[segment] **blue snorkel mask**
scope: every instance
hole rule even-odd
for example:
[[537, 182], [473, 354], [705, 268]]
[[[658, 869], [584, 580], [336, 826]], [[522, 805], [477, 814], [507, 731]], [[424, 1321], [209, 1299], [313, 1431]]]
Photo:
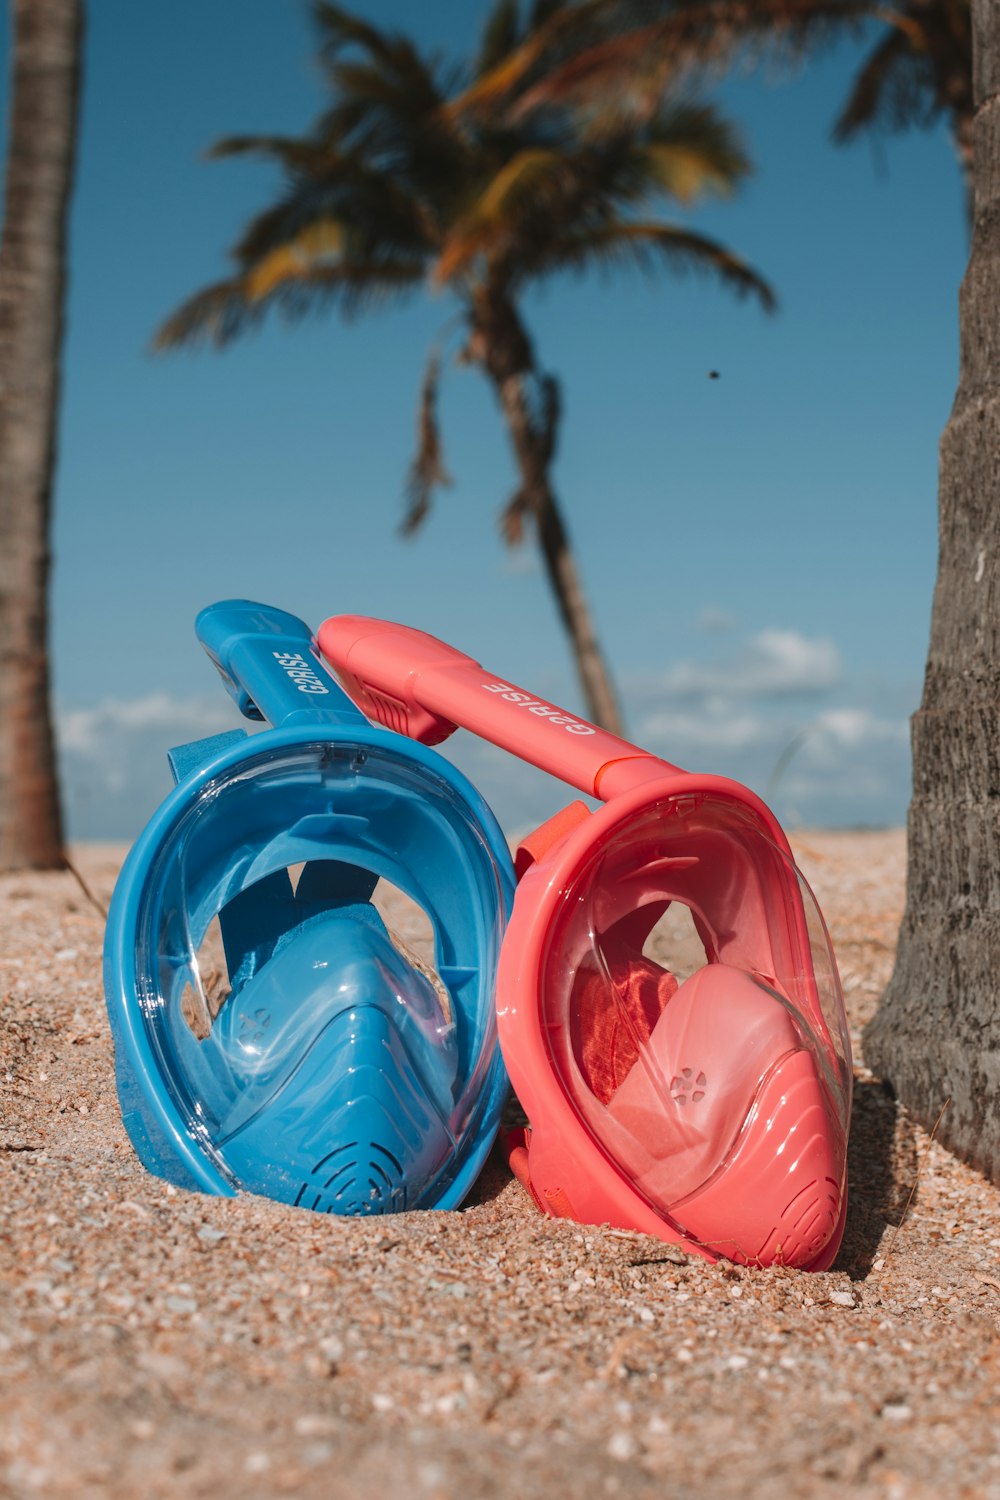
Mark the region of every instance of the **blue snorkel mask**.
[[[229, 600], [201, 611], [195, 630], [245, 716], [275, 726], [252, 736], [239, 729], [170, 752], [176, 785], [137, 841], [120, 873], [107, 924], [103, 971], [124, 1124], [146, 1168], [182, 1187], [227, 1195], [244, 1190], [323, 1212], [365, 1214], [458, 1205], [474, 1183], [495, 1136], [508, 1085], [497, 1044], [493, 991], [501, 940], [513, 899], [514, 875], [505, 838], [485, 803], [463, 776], [437, 753], [368, 723], [317, 657], [308, 628], [294, 616], [253, 603]], [[433, 968], [390, 932], [370, 899], [383, 878], [423, 908], [433, 935]]]

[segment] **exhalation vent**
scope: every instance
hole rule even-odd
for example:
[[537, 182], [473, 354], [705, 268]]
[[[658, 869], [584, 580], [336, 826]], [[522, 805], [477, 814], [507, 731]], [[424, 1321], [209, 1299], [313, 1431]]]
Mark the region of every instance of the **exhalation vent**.
[[309, 1180], [302, 1184], [295, 1200], [296, 1205], [316, 1212], [358, 1216], [403, 1212], [407, 1207], [407, 1192], [402, 1165], [394, 1154], [379, 1143], [373, 1141], [360, 1149], [358, 1142], [350, 1142], [322, 1158], [313, 1169]]

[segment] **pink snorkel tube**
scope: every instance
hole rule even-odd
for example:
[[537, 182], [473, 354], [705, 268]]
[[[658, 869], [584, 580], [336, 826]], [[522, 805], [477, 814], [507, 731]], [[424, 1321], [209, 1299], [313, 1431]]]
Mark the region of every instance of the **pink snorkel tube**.
[[[605, 803], [595, 813], [575, 801], [522, 843], [515, 861], [520, 881], [497, 975], [498, 1032], [511, 1080], [532, 1127], [507, 1141], [512, 1168], [543, 1211], [554, 1216], [639, 1230], [714, 1258], [823, 1271], [832, 1263], [842, 1238], [847, 1203], [846, 1156], [852, 1081], [850, 1043], [839, 980], [824, 921], [773, 814], [749, 789], [722, 777], [688, 773], [487, 673], [477, 662], [422, 632], [362, 617], [340, 615], [319, 628], [318, 643], [356, 702], [371, 717], [426, 744], [439, 743], [461, 725]], [[687, 907], [699, 956], [693, 969], [677, 936], [666, 967], [661, 950], [672, 939], [661, 917]]]

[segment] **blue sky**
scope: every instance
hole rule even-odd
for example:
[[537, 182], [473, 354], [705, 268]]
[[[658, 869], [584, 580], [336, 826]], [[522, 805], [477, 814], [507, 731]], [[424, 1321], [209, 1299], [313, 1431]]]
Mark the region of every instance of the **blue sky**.
[[[772, 318], [705, 279], [620, 277], [554, 283], [525, 304], [540, 361], [562, 379], [565, 411], [555, 476], [603, 643], [618, 680], [632, 737], [681, 764], [747, 780], [791, 824], [901, 823], [909, 796], [908, 717], [919, 700], [935, 566], [937, 448], [957, 376], [957, 291], [968, 252], [960, 181], [945, 129], [835, 149], [828, 134], [858, 53], [847, 46], [780, 85], [758, 74], [723, 81], [713, 97], [741, 127], [757, 170], [735, 198], [695, 209], [690, 221], [748, 257], [775, 284], [782, 307]], [[90, 4], [79, 172], [71, 226], [71, 272], [54, 538], [53, 655], [69, 829], [74, 838], [132, 838], [168, 787], [164, 748], [237, 721], [192, 633], [196, 610], [216, 598], [250, 596], [296, 611], [312, 624], [343, 610], [400, 619], [450, 639], [501, 675], [576, 709], [582, 705], [565, 642], [533, 551], [504, 552], [495, 522], [514, 473], [492, 395], [476, 373], [448, 365], [441, 405], [448, 467], [456, 479], [415, 541], [396, 535], [425, 352], [455, 308], [441, 295], [347, 325], [333, 319], [287, 328], [275, 323], [224, 353], [149, 354], [154, 328], [186, 295], [225, 272], [225, 250], [277, 186], [269, 168], [253, 161], [205, 162], [204, 148], [226, 133], [305, 130], [323, 104], [307, 8], [290, 0], [177, 0], [170, 8], [107, 0]], [[512, 832], [558, 806], [559, 790], [460, 735], [448, 749], [477, 778]], [[460, 55], [477, 37], [486, 8], [475, 0], [367, 0], [362, 13]], [[781, 752], [796, 747], [776, 784]]]

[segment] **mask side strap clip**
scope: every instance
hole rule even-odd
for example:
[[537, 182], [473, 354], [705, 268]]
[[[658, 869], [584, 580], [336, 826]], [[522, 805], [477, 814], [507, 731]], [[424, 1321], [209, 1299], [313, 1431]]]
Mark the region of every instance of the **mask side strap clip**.
[[234, 729], [186, 743], [167, 750], [167, 757], [174, 781], [177, 785], [193, 773], [200, 770], [226, 749], [249, 738], [247, 731], [240, 729]]
[[516, 1178], [529, 1194], [541, 1212], [552, 1218], [576, 1219], [577, 1215], [565, 1190], [561, 1188], [545, 1189], [540, 1193], [533, 1185], [530, 1174], [530, 1154], [531, 1132], [529, 1127], [514, 1128], [505, 1133], [501, 1144], [507, 1154], [509, 1167]]
[[510, 1170], [521, 1185], [529, 1194], [539, 1209], [545, 1213], [545, 1206], [532, 1184], [530, 1172], [530, 1154], [531, 1131], [530, 1127], [518, 1127], [505, 1132], [502, 1137], [501, 1146], [507, 1157]]
[[591, 816], [591, 811], [581, 800], [575, 800], [551, 817], [521, 841], [515, 854], [515, 872], [519, 881], [533, 865], [537, 863], [578, 826]]

